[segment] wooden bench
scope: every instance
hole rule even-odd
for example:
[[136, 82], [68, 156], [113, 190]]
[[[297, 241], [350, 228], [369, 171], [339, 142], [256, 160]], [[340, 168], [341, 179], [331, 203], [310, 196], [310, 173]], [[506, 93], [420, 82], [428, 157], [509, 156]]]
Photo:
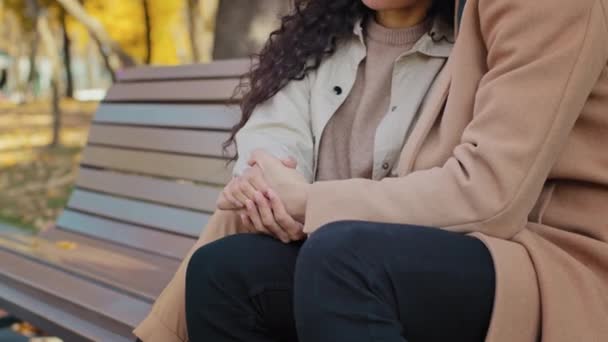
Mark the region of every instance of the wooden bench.
[[230, 60], [203, 65], [155, 68], [146, 67], [124, 71], [97, 111], [82, 158], [77, 182], [68, 204], [53, 229], [35, 236], [7, 227], [0, 227], [0, 307], [67, 341], [133, 341], [131, 331], [147, 314], [153, 302], [167, 283], [213, 212], [218, 193], [231, 176], [221, 146], [227, 138], [230, 127], [238, 120], [240, 114], [237, 105], [227, 105], [240, 76], [249, 67], [246, 60]]

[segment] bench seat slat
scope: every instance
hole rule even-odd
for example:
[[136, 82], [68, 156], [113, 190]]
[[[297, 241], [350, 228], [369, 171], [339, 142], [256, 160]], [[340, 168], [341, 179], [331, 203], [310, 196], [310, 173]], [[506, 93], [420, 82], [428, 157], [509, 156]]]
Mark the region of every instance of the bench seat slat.
[[201, 131], [170, 129], [125, 127], [101, 125], [92, 125], [89, 135], [89, 143], [120, 147], [128, 147], [152, 150], [166, 152], [172, 152], [196, 155], [210, 156], [222, 158], [226, 157], [223, 152], [222, 144], [228, 139], [229, 134], [224, 132]]
[[174, 127], [179, 127], [191, 129], [205, 129], [230, 130], [233, 125], [237, 123], [240, 117], [240, 109], [236, 106], [205, 104], [151, 104], [109, 103], [102, 103], [99, 108], [93, 121], [97, 123], [120, 124], [147, 126]]
[[61, 336], [63, 341], [78, 342], [103, 341], [124, 342], [130, 342], [134, 339], [130, 336], [120, 335], [110, 330], [107, 325], [100, 323], [99, 314], [60, 299], [43, 291], [31, 288], [21, 282], [5, 276], [4, 270], [0, 268], [0, 305], [3, 309], [41, 329], [51, 335]]
[[211, 184], [224, 185], [228, 183], [231, 178], [231, 173], [226, 164], [226, 160], [212, 158], [208, 158], [174, 155], [170, 154], [129, 150], [124, 150], [113, 148], [90, 146], [85, 149], [83, 154], [82, 163], [86, 165], [105, 168], [151, 175], [203, 182]]
[[45, 234], [39, 237], [20, 234], [8, 235], [0, 235], [0, 246], [30, 259], [64, 271], [70, 274], [78, 275], [91, 281], [106, 285], [132, 296], [150, 302], [161, 292], [171, 273], [176, 270], [180, 263], [176, 260], [152, 255], [139, 251], [117, 246], [109, 249], [109, 243], [98, 240], [86, 239], [73, 233], [64, 232], [52, 235]]
[[72, 194], [68, 204], [68, 208], [74, 209], [101, 216], [115, 219], [133, 224], [147, 226], [166, 231], [180, 234], [188, 236], [197, 237], [207, 222], [209, 218], [208, 214], [163, 206], [159, 205], [111, 196], [78, 189], [76, 189]]
[[216, 201], [223, 188], [220, 186], [214, 186], [198, 185], [191, 183], [181, 183], [155, 178], [129, 174], [100, 170], [81, 168], [77, 180], [77, 185], [82, 188], [101, 191], [108, 193], [137, 199], [141, 199], [185, 208], [209, 212], [213, 212], [216, 207]]
[[104, 102], [137, 102], [141, 101], [150, 102], [224, 102], [231, 99], [235, 89], [239, 83], [239, 79], [219, 79], [217, 80], [198, 80], [176, 81], [148, 82], [126, 83], [119, 83], [112, 86], [108, 91]]
[[[93, 312], [97, 317], [110, 322], [121, 330], [119, 335], [128, 336], [130, 328], [139, 323], [149, 311], [150, 303], [145, 302], [121, 293], [116, 292], [87, 280], [70, 275], [60, 270], [36, 262], [5, 251], [0, 250], [0, 279], [5, 278], [10, 282], [19, 284], [23, 287], [57, 298], [65, 303], [69, 303], [81, 308], [82, 311]], [[0, 284], [8, 283], [1, 280]]]
[[127, 246], [159, 255], [176, 259], [182, 259], [194, 243], [194, 239], [182, 236], [119, 222], [108, 219], [90, 215], [68, 209], [65, 209], [58, 220], [57, 225], [61, 229]]

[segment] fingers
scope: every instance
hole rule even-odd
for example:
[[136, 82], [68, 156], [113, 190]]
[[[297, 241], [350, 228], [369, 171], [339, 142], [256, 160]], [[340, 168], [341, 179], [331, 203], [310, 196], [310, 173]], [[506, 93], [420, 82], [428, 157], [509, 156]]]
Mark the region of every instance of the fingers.
[[257, 231], [247, 213], [246, 209], [239, 211], [239, 216], [245, 230], [250, 233], [257, 233]]
[[247, 215], [253, 226], [256, 232], [273, 236], [282, 241], [288, 244], [289, 240], [286, 233], [276, 229], [275, 227], [270, 227], [265, 225], [262, 218], [260, 213], [256, 205], [252, 200], [248, 200], [246, 205], [247, 209], [246, 208]]
[[247, 178], [240, 177], [237, 184], [236, 183], [233, 189], [232, 194], [241, 204], [245, 205], [247, 200], [252, 199], [255, 194], [256, 190], [250, 183]]
[[259, 191], [255, 196], [255, 202], [263, 224], [269, 230], [278, 238], [283, 242], [288, 243], [292, 241], [290, 234], [282, 227], [276, 221], [269, 202]]
[[[249, 182], [257, 192], [261, 192], [263, 193], [267, 192], [270, 188], [264, 178], [263, 172], [259, 166], [252, 167], [247, 179]], [[251, 199], [253, 197], [248, 197]]]
[[250, 200], [247, 205], [248, 209], [248, 213], [253, 222], [256, 229], [261, 230], [265, 230], [269, 232], [269, 234], [275, 237], [285, 243], [289, 243], [290, 241], [288, 234], [281, 229], [278, 225], [270, 225], [266, 226], [263, 221], [259, 211], [255, 203]]
[[286, 231], [291, 239], [295, 241], [303, 239], [306, 236], [303, 232], [303, 225], [299, 222], [293, 219], [291, 215], [289, 215], [283, 203], [278, 196], [273, 190], [269, 190], [267, 193], [271, 208], [274, 215], [274, 218], [278, 224], [280, 226]]
[[216, 203], [218, 208], [222, 210], [234, 210], [239, 209], [244, 207], [243, 204], [234, 198], [232, 189], [235, 185], [236, 179], [233, 179], [223, 190], [220, 195]]
[[296, 168], [298, 164], [296, 160], [292, 157], [290, 157], [286, 159], [282, 159], [281, 161], [283, 164], [285, 166], [292, 169], [296, 169]]

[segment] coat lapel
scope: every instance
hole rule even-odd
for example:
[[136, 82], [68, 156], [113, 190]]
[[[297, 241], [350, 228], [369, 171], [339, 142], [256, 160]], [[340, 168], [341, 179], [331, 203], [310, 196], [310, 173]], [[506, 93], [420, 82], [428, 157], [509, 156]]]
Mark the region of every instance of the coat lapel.
[[448, 59], [447, 63], [437, 78], [430, 92], [428, 99], [424, 105], [417, 123], [414, 128], [403, 149], [400, 156], [399, 169], [399, 174], [402, 176], [411, 172], [414, 164], [415, 158], [419, 151], [424, 141], [436, 120], [442, 111], [447, 98], [451, 82], [450, 59]]

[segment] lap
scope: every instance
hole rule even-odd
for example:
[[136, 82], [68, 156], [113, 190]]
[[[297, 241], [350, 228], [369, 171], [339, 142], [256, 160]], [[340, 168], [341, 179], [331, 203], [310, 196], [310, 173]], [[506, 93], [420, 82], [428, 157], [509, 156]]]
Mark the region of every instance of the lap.
[[[462, 336], [464, 330], [474, 332], [485, 331], [492, 310], [494, 291], [494, 272], [491, 256], [481, 241], [475, 238], [434, 228], [366, 222], [336, 222], [320, 229], [305, 242], [287, 245], [271, 237], [252, 234], [240, 234], [224, 238], [204, 246], [194, 254], [188, 269], [191, 278], [197, 278], [202, 274], [207, 281], [211, 280], [221, 288], [239, 296], [248, 297], [270, 289], [291, 289], [294, 285], [294, 275], [301, 272], [300, 280], [295, 279], [296, 296], [301, 295], [299, 302], [322, 302], [329, 307], [334, 301], [336, 310], [346, 309], [343, 303], [354, 298], [339, 298], [358, 291], [352, 288], [360, 279], [367, 283], [361, 289], [371, 289], [374, 293], [366, 298], [386, 304], [390, 311], [402, 324], [410, 340], [440, 341], [449, 336]], [[301, 283], [319, 290], [298, 295], [297, 287]], [[316, 277], [337, 280], [333, 289], [326, 283], [315, 285]], [[441, 329], [428, 329], [433, 326]]]
[[[396, 315], [406, 331], [407, 337], [412, 340], [440, 341], [452, 335], [456, 336], [467, 328], [472, 333], [485, 332], [492, 309], [495, 284], [493, 262], [490, 253], [482, 242], [475, 238], [434, 228], [392, 224], [347, 221], [333, 223], [322, 228], [312, 235], [301, 250], [298, 271], [305, 268], [310, 278], [316, 273], [325, 278], [343, 278], [338, 284], [352, 286], [359, 281], [361, 288], [370, 289], [374, 294], [368, 298], [370, 307], [374, 307], [373, 301], [378, 300], [389, 304], [392, 314]], [[427, 329], [433, 325], [442, 329]], [[318, 287], [323, 292], [326, 288]]]

